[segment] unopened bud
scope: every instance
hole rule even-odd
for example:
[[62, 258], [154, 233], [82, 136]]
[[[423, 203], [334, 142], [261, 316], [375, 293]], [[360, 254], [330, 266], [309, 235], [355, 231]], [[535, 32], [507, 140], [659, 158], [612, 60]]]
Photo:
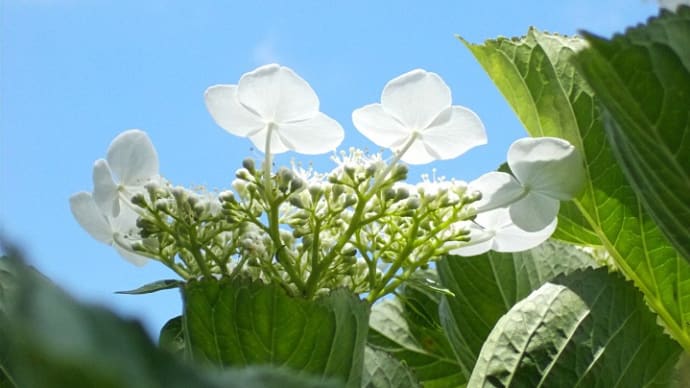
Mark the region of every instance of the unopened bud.
[[239, 179], [246, 181], [253, 181], [253, 177], [249, 170], [245, 168], [241, 168], [236, 171], [235, 176]]
[[219, 200], [222, 202], [226, 202], [230, 203], [235, 202], [234, 192], [227, 190], [225, 191], [224, 191], [219, 194]]
[[130, 200], [132, 204], [142, 208], [146, 206], [146, 200], [144, 194], [140, 193], [136, 193], [138, 194], [134, 194]]
[[252, 174], [254, 174], [256, 170], [255, 169], [255, 161], [251, 158], [245, 158], [242, 163], [242, 166], [248, 171]]

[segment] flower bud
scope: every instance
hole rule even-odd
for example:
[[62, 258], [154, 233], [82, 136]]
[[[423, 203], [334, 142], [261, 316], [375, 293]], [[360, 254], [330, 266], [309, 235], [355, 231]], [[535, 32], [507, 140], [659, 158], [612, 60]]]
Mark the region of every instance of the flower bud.
[[241, 168], [236, 171], [235, 176], [239, 179], [250, 182], [254, 180], [252, 175], [247, 168]]
[[345, 186], [341, 184], [334, 184], [332, 187], [333, 198], [336, 199], [345, 192]]
[[406, 179], [409, 169], [407, 165], [403, 164], [399, 164], [394, 167], [394, 168], [391, 175], [393, 180], [396, 181], [401, 181]]
[[323, 194], [324, 192], [323, 185], [319, 183], [313, 183], [309, 185], [308, 190], [314, 202], [318, 201]]
[[218, 197], [221, 202], [226, 202], [231, 203], [235, 202], [234, 192], [227, 190], [222, 192], [221, 192]]
[[396, 198], [396, 190], [395, 190], [391, 188], [386, 188], [383, 192], [383, 197], [385, 201], [389, 201], [397, 199]]
[[255, 161], [251, 158], [245, 158], [242, 163], [242, 166], [248, 171], [252, 174], [255, 174], [256, 171], [255, 166]]
[[146, 199], [144, 195], [145, 194], [139, 193], [135, 193], [130, 200], [132, 204], [142, 208], [146, 206]]
[[300, 195], [293, 195], [288, 200], [290, 204], [300, 209], [305, 209], [305, 205]]

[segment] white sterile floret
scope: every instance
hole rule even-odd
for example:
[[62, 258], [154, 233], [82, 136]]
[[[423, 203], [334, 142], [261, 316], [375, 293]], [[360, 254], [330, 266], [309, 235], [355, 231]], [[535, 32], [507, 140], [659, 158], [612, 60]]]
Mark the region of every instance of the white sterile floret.
[[207, 109], [217, 124], [232, 134], [243, 137], [248, 137], [260, 151], [266, 152], [266, 139], [270, 140], [270, 153], [275, 154], [291, 150], [305, 154], [319, 154], [334, 150], [343, 140], [344, 132], [339, 123], [319, 111], [319, 101], [317, 95], [307, 82], [287, 67], [271, 64], [262, 66], [242, 76], [237, 85], [216, 85], [206, 89], [205, 98]]
[[416, 69], [389, 81], [384, 88], [381, 97], [381, 103], [367, 105], [353, 112], [352, 119], [356, 128], [377, 145], [403, 153], [401, 160], [411, 164], [424, 164], [436, 160], [455, 158], [472, 148], [486, 143], [486, 136], [483, 124], [474, 112], [462, 106], [452, 106], [451, 91], [437, 74], [420, 69]]
[[123, 207], [117, 217], [103, 212], [94, 200], [91, 194], [86, 192], [81, 192], [70, 196], [70, 207], [73, 215], [79, 224], [95, 239], [103, 243], [113, 246], [120, 255], [128, 261], [138, 266], [144, 265], [148, 260], [147, 258], [138, 254], [134, 253], [130, 243], [141, 240], [137, 234], [136, 221], [138, 215], [131, 209], [127, 207]]
[[[143, 131], [134, 129], [126, 131], [120, 134], [113, 140], [108, 149], [106, 159], [100, 159], [95, 162], [93, 173], [93, 200], [103, 211], [116, 217], [120, 214], [121, 202], [128, 201], [132, 194], [142, 191], [145, 184], [159, 178], [159, 163], [157, 154], [153, 145], [147, 134]], [[118, 180], [114, 180], [113, 173]]]
[[507, 162], [514, 176], [500, 172], [490, 172], [470, 183], [470, 188], [482, 192], [482, 199], [474, 204], [479, 212], [486, 211], [504, 206], [509, 207], [513, 223], [526, 231], [535, 232], [543, 229], [553, 221], [557, 216], [561, 200], [572, 200], [582, 190], [585, 180], [585, 172], [582, 157], [576, 148], [563, 139], [548, 137], [520, 139], [513, 143], [508, 151]]
[[512, 222], [508, 208], [499, 208], [491, 211], [478, 214], [473, 222], [466, 222], [465, 226], [470, 229], [470, 241], [458, 248], [451, 250], [450, 253], [463, 256], [472, 256], [481, 254], [491, 250], [499, 252], [517, 252], [527, 250], [535, 247], [548, 239], [555, 230], [557, 223], [556, 217], [543, 229], [531, 232], [521, 229]]

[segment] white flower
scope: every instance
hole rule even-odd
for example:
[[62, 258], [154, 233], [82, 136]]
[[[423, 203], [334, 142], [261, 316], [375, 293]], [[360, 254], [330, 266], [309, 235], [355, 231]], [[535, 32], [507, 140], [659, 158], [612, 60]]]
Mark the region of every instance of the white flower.
[[275, 154], [291, 150], [305, 154], [319, 154], [334, 150], [343, 140], [344, 132], [341, 126], [333, 119], [319, 111], [319, 99], [309, 84], [290, 69], [276, 64], [270, 64], [258, 68], [242, 76], [237, 85], [216, 85], [207, 89], [205, 93], [206, 106], [212, 117], [219, 126], [237, 136], [248, 137], [259, 150], [266, 152], [267, 139], [270, 135], [270, 153]]
[[535, 247], [548, 239], [555, 230], [557, 225], [557, 219], [555, 218], [544, 228], [538, 231], [530, 232], [524, 230], [513, 224], [508, 208], [499, 208], [494, 210], [478, 214], [474, 222], [465, 224], [470, 230], [470, 241], [464, 246], [451, 250], [449, 253], [464, 256], [473, 256], [482, 254], [490, 250], [501, 252], [517, 252], [527, 250]]
[[472, 148], [486, 143], [486, 136], [483, 124], [474, 112], [462, 106], [451, 106], [452, 102], [450, 89], [437, 74], [418, 69], [404, 74], [388, 82], [382, 92], [380, 104], [370, 104], [354, 111], [352, 117], [355, 127], [364, 135], [377, 145], [403, 153], [401, 160], [411, 164], [424, 164], [435, 160], [455, 158]]
[[482, 192], [482, 199], [474, 204], [479, 212], [493, 209], [508, 205], [513, 223], [526, 231], [535, 232], [541, 230], [551, 223], [557, 216], [561, 200], [570, 200], [576, 197], [581, 191], [585, 182], [585, 172], [582, 158], [576, 148], [563, 139], [547, 137], [525, 138], [515, 141], [508, 151], [507, 162], [514, 176], [500, 172], [490, 172], [470, 183], [470, 188]]
[[[158, 156], [151, 141], [145, 132], [135, 129], [126, 131], [118, 135], [109, 146], [106, 159], [99, 159], [94, 163], [93, 178], [94, 187], [93, 194], [93, 199], [103, 212], [108, 213], [117, 218], [120, 212], [120, 203], [123, 199], [121, 195], [123, 193], [127, 201], [132, 194], [141, 190], [145, 184], [158, 178], [159, 166]], [[120, 179], [117, 183], [113, 178], [113, 173]]]
[[139, 266], [146, 264], [147, 258], [133, 252], [131, 248], [131, 240], [139, 240], [136, 227], [137, 214], [131, 209], [124, 207], [117, 217], [105, 214], [94, 200], [91, 194], [86, 192], [81, 192], [70, 196], [70, 207], [73, 215], [80, 225], [95, 239], [103, 243], [113, 246], [120, 255], [129, 262]]

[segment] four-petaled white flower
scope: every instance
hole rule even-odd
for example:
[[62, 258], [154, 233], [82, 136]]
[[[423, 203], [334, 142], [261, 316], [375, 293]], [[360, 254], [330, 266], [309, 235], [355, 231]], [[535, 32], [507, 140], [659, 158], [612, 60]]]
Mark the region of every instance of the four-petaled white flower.
[[555, 230], [557, 225], [557, 218], [554, 217], [550, 223], [540, 230], [530, 232], [520, 228], [513, 223], [508, 208], [498, 208], [493, 210], [478, 214], [473, 222], [463, 224], [470, 229], [470, 241], [464, 246], [451, 250], [449, 253], [464, 256], [473, 256], [482, 254], [490, 250], [501, 252], [517, 252], [532, 249], [548, 239]]
[[579, 152], [573, 145], [563, 139], [548, 137], [519, 139], [512, 144], [508, 152], [507, 161], [513, 175], [500, 172], [490, 172], [470, 183], [470, 188], [482, 192], [482, 199], [474, 204], [479, 212], [506, 206], [509, 210], [513, 223], [526, 231], [535, 232], [543, 229], [557, 217], [560, 201], [573, 199], [582, 191], [585, 180], [585, 173], [583, 161]]
[[402, 154], [401, 161], [412, 164], [424, 164], [436, 160], [455, 158], [472, 148], [486, 143], [486, 136], [483, 124], [474, 112], [462, 106], [451, 106], [452, 102], [450, 89], [437, 74], [418, 69], [404, 74], [388, 82], [384, 88], [381, 97], [381, 103], [370, 104], [354, 111], [352, 115], [353, 123], [358, 130], [376, 144]]
[[90, 192], [80, 192], [70, 196], [70, 207], [73, 215], [80, 225], [96, 240], [109, 245], [113, 246], [120, 255], [129, 262], [139, 266], [145, 265], [149, 259], [132, 251], [131, 242], [139, 240], [136, 226], [136, 222], [138, 215], [131, 209], [127, 207], [123, 207], [117, 217], [103, 212], [101, 208], [97, 205]]
[[276, 154], [292, 150], [305, 154], [319, 154], [334, 150], [343, 140], [344, 132], [339, 123], [319, 111], [319, 101], [316, 94], [307, 82], [288, 68], [270, 63], [242, 76], [237, 85], [216, 85], [207, 89], [205, 93], [206, 106], [212, 117], [219, 126], [237, 136], [248, 137], [259, 150], [266, 153], [266, 146], [270, 144], [269, 153]]
[[[146, 133], [140, 130], [133, 129], [121, 133], [113, 140], [108, 149], [106, 159], [100, 159], [95, 162], [93, 172], [93, 181], [94, 185], [93, 200], [107, 216], [117, 217], [121, 212], [121, 202], [128, 201], [133, 194], [141, 190], [146, 183], [159, 178], [159, 163], [157, 154], [150, 139]], [[113, 178], [113, 172], [120, 181], [115, 182]]]

